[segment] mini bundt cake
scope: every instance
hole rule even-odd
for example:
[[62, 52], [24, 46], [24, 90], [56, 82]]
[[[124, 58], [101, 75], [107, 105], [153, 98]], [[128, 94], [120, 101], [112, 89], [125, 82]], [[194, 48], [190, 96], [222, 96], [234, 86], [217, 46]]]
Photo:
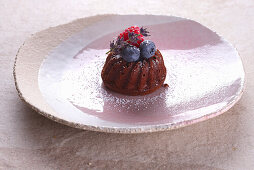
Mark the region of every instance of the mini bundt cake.
[[150, 58], [135, 62], [126, 62], [123, 58], [118, 56], [113, 56], [111, 52], [107, 58], [101, 74], [105, 86], [111, 90], [120, 93], [130, 95], [143, 95], [151, 93], [162, 86], [166, 77], [166, 70], [162, 56], [159, 50], [157, 50], [154, 56]]
[[[153, 42], [149, 40], [144, 41], [143, 37], [148, 35], [148, 31], [142, 27], [139, 30], [139, 27], [130, 27], [120, 34], [115, 42], [111, 43], [107, 58], [101, 73], [101, 76], [104, 84], [107, 88], [111, 90], [122, 94], [131, 95], [143, 95], [151, 93], [162, 86], [166, 77], [166, 69], [164, 63], [163, 58], [159, 50], [155, 48], [155, 46]], [[134, 32], [134, 34], [131, 33]]]

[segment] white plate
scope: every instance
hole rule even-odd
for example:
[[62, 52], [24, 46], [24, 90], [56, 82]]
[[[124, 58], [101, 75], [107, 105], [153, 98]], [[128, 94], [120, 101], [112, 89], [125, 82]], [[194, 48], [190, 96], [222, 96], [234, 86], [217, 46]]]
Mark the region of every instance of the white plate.
[[[25, 44], [21, 49], [22, 53], [17, 55], [15, 70], [16, 83], [20, 96], [42, 114], [58, 122], [79, 128], [106, 132], [133, 133], [160, 131], [184, 126], [205, 120], [225, 112], [238, 101], [243, 91], [244, 83], [244, 72], [241, 60], [235, 48], [229, 43], [212, 31], [198, 23], [188, 19], [170, 16], [133, 15], [129, 16], [101, 16], [75, 21], [86, 26], [74, 33], [68, 30], [68, 26], [76, 24], [74, 23], [54, 28], [58, 31], [46, 30], [40, 34], [48, 34], [32, 37], [30, 46]], [[151, 94], [144, 96], [127, 96], [108, 91], [103, 85], [100, 75], [103, 66], [110, 41], [121, 31], [132, 25], [146, 26], [152, 36], [148, 38], [153, 40], [163, 56], [167, 70], [167, 77], [165, 81], [170, 88], [162, 88]], [[46, 41], [50, 42], [45, 46], [49, 46], [58, 38], [66, 35], [61, 35], [61, 30], [66, 30], [71, 36], [60, 43], [55, 43], [57, 46], [47, 51], [48, 55], [39, 51], [37, 61], [35, 56], [31, 57], [28, 50], [36, 48], [42, 51]], [[28, 77], [35, 79], [37, 75], [37, 80], [28, 85]], [[34, 67], [29, 68], [33, 59], [38, 64]], [[30, 90], [20, 88], [19, 83], [25, 88], [29, 86]], [[27, 71], [21, 70], [26, 66]]]

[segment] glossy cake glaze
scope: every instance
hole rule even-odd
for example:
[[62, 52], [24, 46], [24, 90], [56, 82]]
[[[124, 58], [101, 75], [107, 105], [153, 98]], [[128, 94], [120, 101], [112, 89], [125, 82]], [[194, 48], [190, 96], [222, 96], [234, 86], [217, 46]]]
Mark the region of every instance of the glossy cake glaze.
[[105, 86], [109, 89], [116, 92], [128, 95], [143, 95], [151, 93], [162, 86], [166, 77], [166, 69], [164, 63], [163, 58], [159, 50], [156, 50], [155, 54], [153, 57], [134, 62], [126, 62], [123, 58], [118, 55], [114, 56], [111, 52], [107, 58], [102, 71], [101, 76]]

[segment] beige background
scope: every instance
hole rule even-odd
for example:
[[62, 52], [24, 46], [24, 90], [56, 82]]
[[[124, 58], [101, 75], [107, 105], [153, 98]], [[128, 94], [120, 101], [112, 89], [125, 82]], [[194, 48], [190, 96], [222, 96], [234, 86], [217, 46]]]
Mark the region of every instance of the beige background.
[[[47, 1], [40, 0], [34, 1], [22, 0], [0, 0], [0, 114], [0, 169], [99, 169], [106, 168], [125, 169], [132, 168], [139, 169], [249, 169], [254, 169], [254, 94], [253, 87], [254, 79], [253, 75], [254, 71], [252, 64], [254, 60], [254, 0], [243, 0], [233, 1], [229, 0], [185, 1], [178, 2], [178, 0], [162, 1], [101, 1], [97, 0], [89, 1], [77, 0], [73, 1], [63, 0]], [[128, 135], [110, 134], [78, 130], [56, 123], [41, 116], [26, 106], [17, 96], [12, 75], [12, 67], [17, 50], [30, 35], [44, 29], [66, 23], [78, 18], [107, 13], [132, 14], [157, 14], [176, 15], [194, 19], [213, 29], [235, 45], [242, 57], [247, 76], [247, 87], [242, 99], [231, 109], [226, 113], [213, 119], [187, 127], [166, 132], [147, 134]]]

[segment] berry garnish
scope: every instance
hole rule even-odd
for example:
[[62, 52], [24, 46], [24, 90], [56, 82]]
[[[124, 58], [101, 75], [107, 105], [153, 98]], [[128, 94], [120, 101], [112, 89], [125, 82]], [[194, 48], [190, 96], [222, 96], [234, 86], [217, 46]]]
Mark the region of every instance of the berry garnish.
[[147, 40], [143, 41], [140, 45], [140, 49], [141, 57], [144, 58], [148, 59], [149, 58], [155, 55], [156, 48], [154, 43], [153, 42], [149, 40]]
[[140, 56], [140, 51], [138, 47], [129, 45], [127, 46], [121, 51], [121, 55], [125, 61], [130, 62], [134, 62], [138, 60], [139, 60]]
[[[140, 56], [140, 50], [138, 49], [141, 43], [144, 41], [144, 37], [149, 36], [151, 36], [147, 34], [150, 33], [146, 30], [147, 29], [142, 27], [140, 28], [136, 26], [132, 26], [132, 27], [127, 28], [124, 32], [120, 33], [115, 42], [114, 39], [111, 43], [110, 41], [110, 49], [106, 54], [110, 53], [110, 52], [114, 54], [115, 55], [121, 54], [122, 55], [128, 55], [127, 57], [125, 56], [125, 60], [129, 62], [138, 60]], [[137, 50], [139, 51], [138, 59], [137, 56], [136, 54], [138, 53]], [[132, 53], [133, 51], [133, 55]]]

